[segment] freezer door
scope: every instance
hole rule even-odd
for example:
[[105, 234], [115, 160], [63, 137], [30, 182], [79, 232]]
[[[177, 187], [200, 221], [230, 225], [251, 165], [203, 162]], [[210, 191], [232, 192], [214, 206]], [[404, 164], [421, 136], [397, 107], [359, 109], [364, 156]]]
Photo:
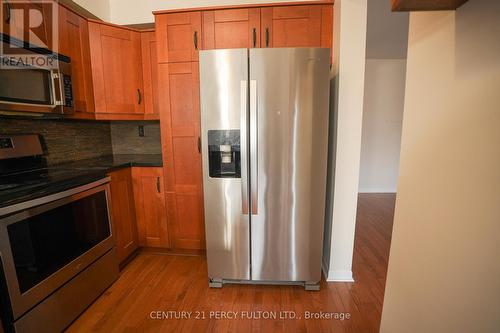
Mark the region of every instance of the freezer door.
[[248, 131], [248, 49], [234, 49], [232, 50], [213, 50], [200, 52], [200, 73], [201, 123], [202, 135], [201, 140], [202, 152], [206, 242], [209, 278], [217, 280], [224, 279], [250, 279], [248, 195], [247, 141]]
[[320, 281], [325, 203], [329, 99], [329, 53], [327, 49], [311, 48], [279, 49], [250, 49], [250, 165], [251, 227], [251, 280], [268, 281], [296, 281], [315, 282]]

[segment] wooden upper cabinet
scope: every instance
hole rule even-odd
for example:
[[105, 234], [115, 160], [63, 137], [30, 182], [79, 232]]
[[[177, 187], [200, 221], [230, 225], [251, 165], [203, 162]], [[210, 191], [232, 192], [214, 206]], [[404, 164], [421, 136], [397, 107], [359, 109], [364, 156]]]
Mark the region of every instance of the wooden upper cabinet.
[[154, 31], [149, 31], [145, 32], [141, 32], [142, 67], [143, 74], [144, 96], [144, 103], [145, 109], [144, 113], [145, 119], [158, 119], [159, 115], [159, 100], [158, 73], [157, 66], [158, 68], [157, 53], [156, 51], [157, 45]]
[[[2, 33], [18, 39], [24, 41], [28, 42], [38, 47], [40, 47], [52, 49], [52, 27], [51, 23], [52, 17], [52, 3], [39, 3], [32, 1], [23, 1], [1, 0], [2, 26]], [[27, 29], [28, 26], [27, 21], [36, 26]], [[30, 15], [32, 16], [30, 21]]]
[[[30, 0], [31, 4], [29, 6], [32, 11], [28, 14], [30, 17], [30, 23], [37, 26], [30, 28], [35, 36], [31, 35], [35, 40], [31, 42], [38, 46], [40, 46], [51, 50], [55, 48], [54, 47], [52, 38], [53, 34], [53, 28], [58, 28], [52, 26], [53, 7], [58, 5], [54, 2], [55, 3], [43, 2], [45, 3]], [[39, 26], [35, 24], [40, 23]], [[34, 22], [31, 21], [33, 18]]]
[[120, 114], [136, 114], [143, 118], [144, 110], [144, 97], [142, 72], [141, 39], [139, 32], [132, 30], [95, 22], [89, 22], [89, 37], [95, 107], [95, 113]]
[[161, 14], [157, 15], [155, 19], [156, 34], [158, 45], [158, 61], [161, 63], [194, 61], [198, 61], [198, 51], [202, 45], [201, 12], [188, 12]]
[[165, 200], [164, 187], [163, 168], [159, 167], [143, 167], [139, 168], [135, 167], [132, 170], [133, 185], [136, 211], [139, 246], [165, 248], [169, 248], [169, 242], [167, 226], [167, 216]]
[[74, 107], [77, 117], [79, 113], [94, 112], [94, 103], [90, 57], [88, 27], [87, 20], [59, 5], [59, 53], [70, 57], [72, 68], [72, 84], [74, 103]]
[[1, 10], [0, 9], [1, 18], [0, 16], [1, 21], [0, 28], [0, 32], [9, 35], [10, 33], [10, 21], [9, 14], [10, 16], [8, 2], [5, 0], [0, 0]]
[[261, 42], [260, 23], [260, 8], [246, 8], [242, 9], [231, 9], [207, 11], [203, 11], [203, 49], [247, 48], [260, 47]]
[[323, 5], [298, 5], [296, 6], [286, 6], [266, 7], [261, 9], [261, 19], [262, 23], [261, 34], [262, 47], [322, 47], [322, 19]]
[[330, 48], [330, 63], [333, 64], [333, 47], [334, 49], [333, 40], [333, 16], [334, 10], [333, 5], [322, 5], [322, 13], [321, 36], [321, 42], [320, 46], [324, 48]]

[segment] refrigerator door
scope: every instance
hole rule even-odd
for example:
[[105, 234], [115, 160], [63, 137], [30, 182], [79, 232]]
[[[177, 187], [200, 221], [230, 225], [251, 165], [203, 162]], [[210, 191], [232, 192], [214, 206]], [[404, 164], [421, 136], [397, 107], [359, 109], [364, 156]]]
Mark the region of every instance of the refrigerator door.
[[250, 49], [250, 60], [250, 160], [251, 232], [251, 279], [261, 281], [302, 281], [312, 283], [321, 280], [321, 264], [325, 205], [329, 100], [329, 49], [310, 48]]
[[202, 152], [206, 242], [209, 279], [217, 281], [224, 279], [250, 279], [250, 258], [248, 202], [248, 170], [247, 166], [248, 106], [248, 49], [234, 49], [232, 50], [213, 50], [200, 52], [200, 63], [201, 133]]

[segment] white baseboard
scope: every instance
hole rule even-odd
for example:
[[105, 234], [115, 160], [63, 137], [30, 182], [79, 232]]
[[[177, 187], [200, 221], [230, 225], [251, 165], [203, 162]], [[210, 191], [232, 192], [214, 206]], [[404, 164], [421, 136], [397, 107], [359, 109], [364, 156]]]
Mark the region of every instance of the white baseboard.
[[359, 188], [358, 191], [360, 193], [395, 193], [397, 192], [396, 189], [392, 188]]
[[330, 270], [328, 273], [326, 280], [328, 282], [354, 282], [353, 275], [351, 270], [347, 271], [334, 270]]

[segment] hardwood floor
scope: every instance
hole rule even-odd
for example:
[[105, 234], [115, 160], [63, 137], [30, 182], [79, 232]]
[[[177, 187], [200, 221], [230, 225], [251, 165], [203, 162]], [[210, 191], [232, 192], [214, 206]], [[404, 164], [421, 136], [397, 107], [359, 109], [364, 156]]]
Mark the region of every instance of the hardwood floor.
[[[300, 286], [276, 286], [226, 285], [221, 289], [208, 289], [206, 260], [203, 256], [173, 255], [141, 253], [124, 269], [118, 281], [111, 287], [85, 312], [69, 327], [68, 332], [266, 332], [350, 332], [355, 333], [378, 332], [380, 323], [395, 200], [395, 194], [360, 194], [359, 198], [353, 267], [355, 283], [331, 283], [321, 282], [321, 292], [307, 292]], [[305, 318], [305, 311], [316, 312], [342, 312], [350, 314], [350, 319], [341, 320], [329, 319], [314, 320]], [[151, 319], [151, 311], [163, 311], [163, 313], [154, 312], [153, 316], [168, 315], [167, 311], [191, 311], [191, 319]], [[243, 313], [257, 316], [260, 311], [275, 311], [278, 319], [240, 319]], [[211, 311], [237, 312], [239, 319], [208, 319]], [[280, 311], [292, 311], [302, 319], [279, 319]], [[205, 319], [195, 319], [197, 312], [205, 314]]]

